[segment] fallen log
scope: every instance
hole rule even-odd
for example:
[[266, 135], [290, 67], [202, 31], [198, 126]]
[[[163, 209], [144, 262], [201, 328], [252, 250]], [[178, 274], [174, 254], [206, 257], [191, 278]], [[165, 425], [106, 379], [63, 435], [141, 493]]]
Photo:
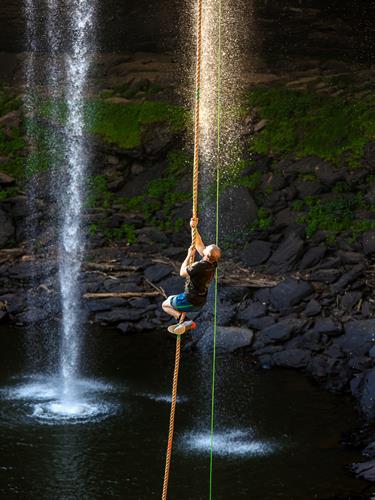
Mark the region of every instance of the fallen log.
[[163, 296], [162, 291], [154, 291], [152, 292], [119, 292], [97, 293], [87, 293], [83, 295], [83, 298], [88, 299], [95, 299], [118, 298], [135, 298], [150, 297]]

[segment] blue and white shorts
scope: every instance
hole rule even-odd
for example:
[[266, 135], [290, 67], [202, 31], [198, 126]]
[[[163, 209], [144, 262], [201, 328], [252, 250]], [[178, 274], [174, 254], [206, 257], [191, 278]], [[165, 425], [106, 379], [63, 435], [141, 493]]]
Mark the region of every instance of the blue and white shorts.
[[201, 307], [191, 304], [187, 299], [185, 293], [180, 293], [182, 294], [172, 296], [170, 299], [170, 303], [171, 305], [176, 311], [181, 312], [193, 312], [198, 311], [202, 308]]

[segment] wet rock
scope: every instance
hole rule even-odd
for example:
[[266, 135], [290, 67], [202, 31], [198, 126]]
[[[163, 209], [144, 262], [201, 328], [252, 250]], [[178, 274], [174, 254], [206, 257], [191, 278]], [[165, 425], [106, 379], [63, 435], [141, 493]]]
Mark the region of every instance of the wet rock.
[[309, 275], [311, 280], [315, 282], [320, 282], [330, 284], [334, 283], [339, 277], [341, 275], [341, 271], [338, 269], [319, 269], [312, 271]]
[[307, 282], [300, 280], [296, 280], [292, 278], [289, 278], [270, 290], [270, 301], [275, 308], [281, 311], [286, 312], [299, 303], [305, 298], [309, 296], [313, 291], [311, 287]]
[[363, 455], [371, 458], [375, 458], [375, 441], [370, 443], [369, 443], [363, 451]]
[[256, 241], [251, 242], [249, 246], [244, 250], [241, 256], [242, 260], [250, 267], [255, 266], [262, 264], [267, 261], [271, 254], [272, 244], [268, 242], [259, 240], [254, 240]]
[[20, 314], [16, 315], [16, 322], [23, 324], [33, 324], [42, 322], [49, 318], [51, 314], [48, 308], [31, 308], [33, 309], [28, 309]]
[[13, 315], [20, 314], [25, 308], [27, 304], [26, 298], [19, 293], [17, 294], [7, 294], [0, 296], [0, 302], [4, 303], [7, 310], [9, 314]]
[[287, 349], [273, 355], [273, 360], [276, 366], [291, 368], [303, 368], [307, 366], [309, 362], [311, 357], [311, 353], [309, 351], [301, 349]]
[[145, 277], [145, 278], [154, 283], [157, 283], [171, 274], [173, 270], [174, 269], [170, 266], [162, 264], [157, 264], [159, 265], [153, 265], [149, 267], [147, 267], [144, 273]]
[[364, 479], [368, 481], [375, 482], [375, 460], [371, 460], [369, 461], [360, 463], [356, 463], [352, 465], [352, 470], [356, 475], [359, 478]]
[[351, 385], [351, 389], [354, 396], [358, 399], [360, 407], [365, 416], [370, 419], [375, 419], [375, 368], [372, 369], [368, 370], [352, 380]]
[[317, 247], [314, 247], [308, 250], [303, 257], [300, 264], [299, 269], [303, 270], [314, 267], [315, 266], [320, 263], [326, 252], [326, 247], [323, 243]]
[[321, 305], [315, 300], [313, 299], [309, 301], [305, 309], [304, 314], [308, 317], [313, 317], [319, 315], [322, 309]]
[[296, 262], [302, 254], [304, 245], [304, 243], [297, 233], [292, 233], [287, 236], [272, 255], [268, 263], [267, 267], [271, 272], [280, 273], [286, 272], [292, 270]]
[[134, 298], [129, 301], [129, 305], [137, 309], [141, 309], [146, 310], [144, 309], [149, 309], [149, 308], [151, 304], [151, 300], [145, 297], [140, 297], [138, 298]]
[[0, 118], [0, 126], [2, 127], [8, 132], [13, 128], [19, 128], [20, 124], [20, 113], [17, 111], [12, 111], [1, 117]]
[[301, 180], [303, 181], [298, 181], [296, 184], [296, 188], [298, 192], [298, 196], [302, 199], [308, 196], [315, 196], [320, 193], [321, 193], [322, 189], [322, 186], [320, 182], [316, 181], [305, 181]]
[[341, 347], [343, 351], [352, 356], [360, 356], [367, 355], [370, 350], [374, 345], [375, 339], [375, 319], [370, 319], [368, 320], [354, 320], [345, 324], [345, 334], [335, 340], [335, 343]]
[[134, 330], [134, 325], [130, 323], [126, 322], [122, 322], [116, 326], [117, 329], [121, 331], [121, 333], [126, 334], [132, 333]]
[[[217, 332], [217, 342], [216, 344], [217, 352], [233, 352], [237, 349], [250, 346], [253, 339], [253, 332], [249, 329], [241, 327], [218, 327]], [[196, 345], [198, 349], [205, 352], [211, 352], [213, 347], [212, 344], [213, 327], [210, 327]]]
[[320, 182], [328, 187], [334, 186], [338, 181], [343, 180], [343, 175], [342, 171], [337, 169], [333, 167], [328, 163], [320, 160], [318, 162], [314, 169], [316, 175]]
[[351, 378], [351, 371], [343, 359], [332, 358], [323, 354], [319, 354], [312, 357], [310, 362], [307, 368], [311, 375], [320, 382], [324, 382], [327, 388], [332, 390], [339, 391], [345, 390]]
[[315, 331], [320, 334], [324, 334], [330, 336], [334, 336], [341, 335], [341, 334], [343, 330], [341, 323], [332, 319], [328, 318], [324, 319], [318, 319], [315, 324], [314, 331]]

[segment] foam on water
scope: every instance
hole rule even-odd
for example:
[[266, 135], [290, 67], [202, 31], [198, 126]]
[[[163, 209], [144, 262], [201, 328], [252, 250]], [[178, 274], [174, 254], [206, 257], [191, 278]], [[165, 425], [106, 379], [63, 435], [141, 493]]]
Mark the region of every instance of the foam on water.
[[87, 379], [77, 379], [75, 385], [74, 397], [70, 398], [64, 397], [64, 387], [59, 378], [52, 378], [32, 377], [23, 383], [2, 389], [1, 394], [2, 398], [14, 402], [18, 401], [23, 403], [24, 411], [20, 413], [41, 423], [51, 424], [68, 423], [83, 423], [101, 420], [117, 412], [118, 406], [112, 399], [111, 395], [119, 390], [104, 382]]
[[[269, 455], [276, 451], [277, 445], [270, 442], [255, 439], [250, 432], [238, 429], [216, 432], [214, 436], [214, 451], [215, 455], [225, 457], [236, 457]], [[191, 432], [183, 436], [182, 444], [182, 448], [185, 452], [196, 453], [210, 453], [211, 439], [209, 432]]]

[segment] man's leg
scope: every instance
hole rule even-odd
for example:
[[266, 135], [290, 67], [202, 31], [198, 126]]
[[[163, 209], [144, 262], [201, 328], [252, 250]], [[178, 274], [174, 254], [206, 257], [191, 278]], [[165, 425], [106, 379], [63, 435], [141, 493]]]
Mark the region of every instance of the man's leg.
[[163, 302], [162, 307], [164, 311], [165, 312], [176, 319], [176, 320], [180, 322], [184, 321], [186, 314], [187, 313], [182, 313], [173, 308], [171, 304], [171, 298], [173, 297], [169, 297]]

